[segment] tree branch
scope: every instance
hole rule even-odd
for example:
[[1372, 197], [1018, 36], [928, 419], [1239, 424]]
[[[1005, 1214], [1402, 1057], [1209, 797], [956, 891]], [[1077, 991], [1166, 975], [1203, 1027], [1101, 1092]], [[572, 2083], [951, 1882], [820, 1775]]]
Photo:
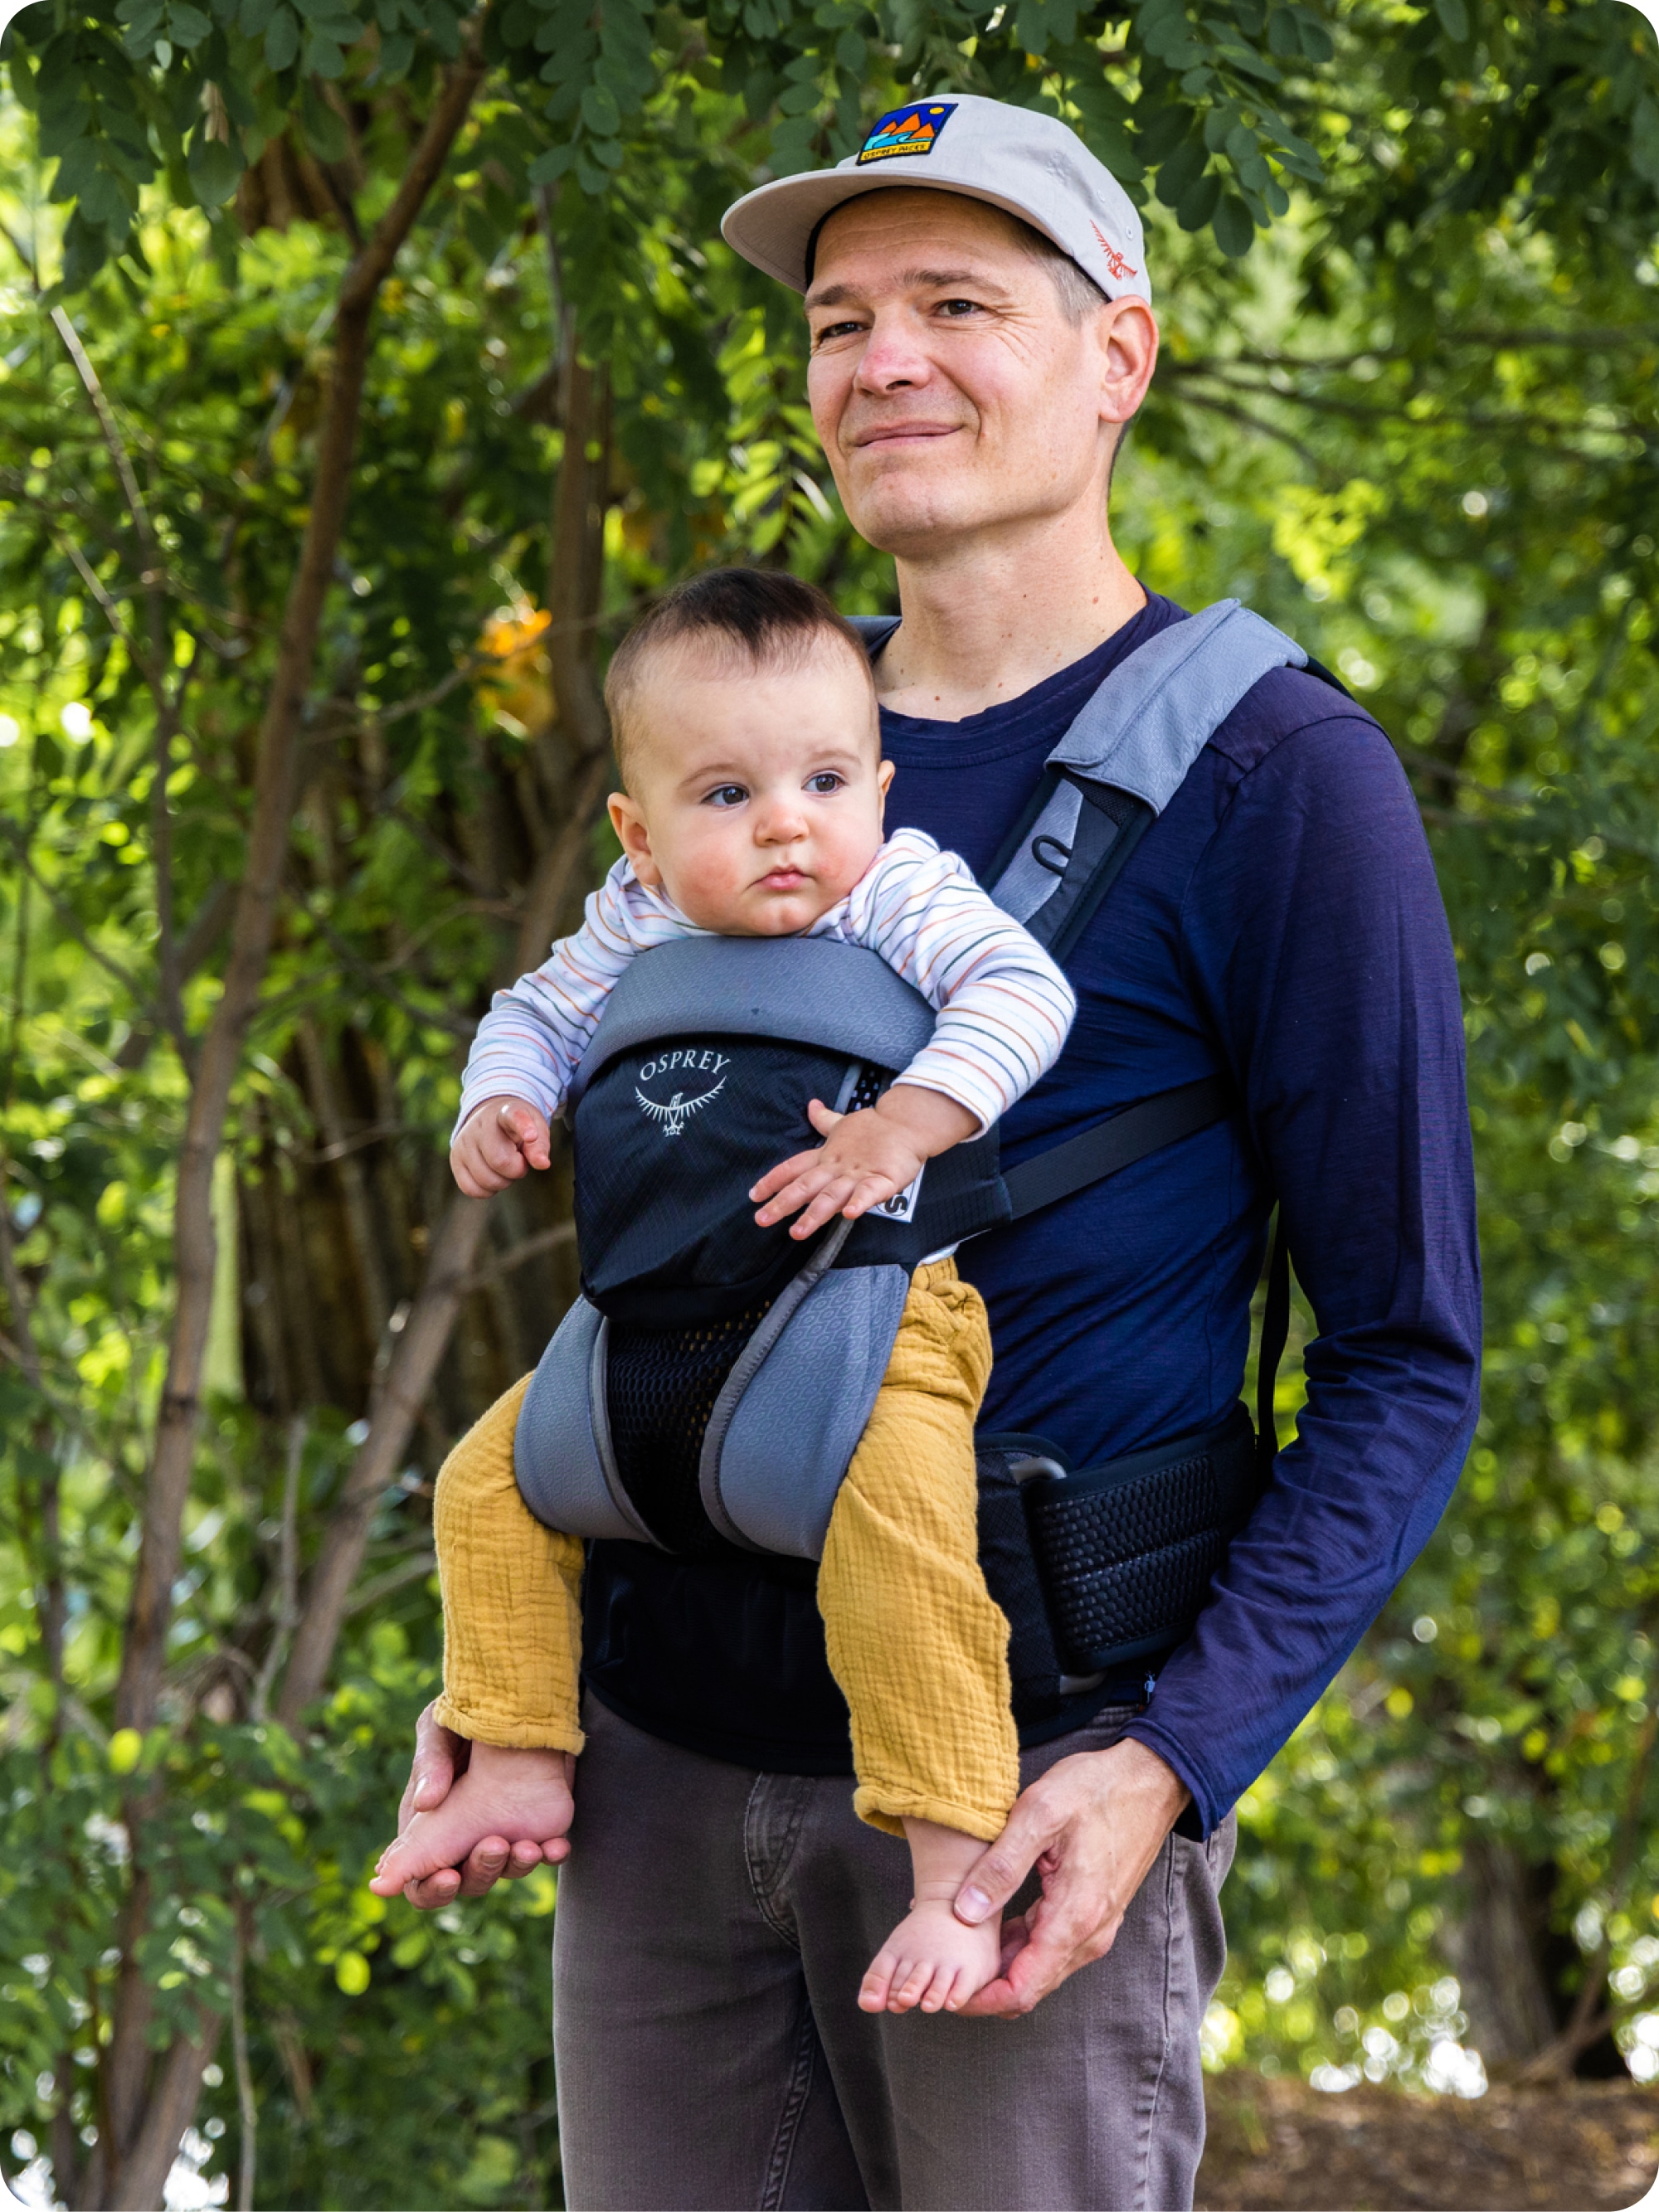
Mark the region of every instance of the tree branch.
[[393, 1480], [447, 1343], [487, 1218], [487, 1203], [455, 1195], [433, 1242], [427, 1278], [401, 1332], [371, 1413], [371, 1426], [330, 1523], [308, 1587], [276, 1717], [292, 1730], [321, 1691], [363, 1555], [374, 1513]]

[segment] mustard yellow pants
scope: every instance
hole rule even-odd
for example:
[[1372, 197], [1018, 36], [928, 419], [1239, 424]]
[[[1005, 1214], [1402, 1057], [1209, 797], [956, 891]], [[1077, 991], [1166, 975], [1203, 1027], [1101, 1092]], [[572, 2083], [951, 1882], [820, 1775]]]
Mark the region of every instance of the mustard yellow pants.
[[[973, 1428], [992, 1364], [988, 1320], [979, 1295], [946, 1260], [916, 1270], [880, 1392], [833, 1510], [817, 1583], [830, 1663], [850, 1708], [859, 1816], [896, 1834], [908, 1814], [990, 1840], [1000, 1832], [1018, 1791], [1018, 1741], [1010, 1710], [1006, 1620], [987, 1591], [978, 1565]], [[526, 1376], [493, 1406], [449, 1455], [438, 1480], [434, 1517], [445, 1619], [444, 1687], [437, 1717], [471, 1741], [579, 1751], [581, 1540], [539, 1523], [524, 1504], [514, 1480], [513, 1443]]]

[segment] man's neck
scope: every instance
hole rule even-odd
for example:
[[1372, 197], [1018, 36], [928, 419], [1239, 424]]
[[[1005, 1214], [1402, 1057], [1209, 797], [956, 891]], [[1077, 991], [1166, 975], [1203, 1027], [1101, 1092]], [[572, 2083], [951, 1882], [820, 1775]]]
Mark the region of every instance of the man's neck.
[[1015, 698], [1092, 651], [1146, 606], [1146, 594], [1120, 557], [1103, 522], [1085, 529], [1068, 515], [1052, 519], [1037, 530], [969, 544], [925, 560], [900, 557], [896, 562], [902, 625], [876, 663], [876, 684], [884, 707], [921, 718], [956, 721]]

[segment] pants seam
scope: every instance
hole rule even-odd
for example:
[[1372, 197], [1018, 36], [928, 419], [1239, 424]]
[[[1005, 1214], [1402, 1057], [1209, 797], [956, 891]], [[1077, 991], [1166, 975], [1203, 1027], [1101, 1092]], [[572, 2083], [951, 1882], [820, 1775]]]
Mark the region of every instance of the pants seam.
[[[797, 1932], [777, 1914], [772, 1902], [770, 1888], [763, 1875], [757, 1854], [756, 1832], [760, 1804], [767, 1783], [778, 1778], [758, 1773], [745, 1804], [743, 1830], [744, 1858], [750, 1892], [757, 1911], [769, 1927], [798, 1953], [800, 1948]], [[790, 1861], [798, 1838], [804, 1808], [802, 1794], [799, 1790], [793, 1795], [787, 1823], [778, 1855], [777, 1871], [780, 1877]]]
[[1163, 1949], [1164, 1965], [1159, 2051], [1140, 2134], [1135, 2203], [1140, 2212], [1171, 2212], [1171, 2208], [1153, 2206], [1151, 2200], [1151, 2154], [1156, 2132], [1157, 2115], [1170, 2048], [1175, 1933], [1176, 1848], [1172, 1837], [1164, 1844], [1166, 1869], [1161, 1892], [1164, 1918]]
[[778, 2212], [783, 2203], [794, 2146], [809, 2097], [816, 2060], [816, 2034], [809, 2001], [803, 1991], [795, 2055], [761, 2199], [761, 2212]]

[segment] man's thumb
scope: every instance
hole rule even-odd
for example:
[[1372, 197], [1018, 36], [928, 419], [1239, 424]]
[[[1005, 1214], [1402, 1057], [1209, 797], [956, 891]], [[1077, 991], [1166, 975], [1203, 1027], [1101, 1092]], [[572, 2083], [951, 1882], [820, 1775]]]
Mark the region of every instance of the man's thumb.
[[1030, 1824], [1020, 1820], [1017, 1812], [1000, 1837], [972, 1867], [957, 1893], [953, 1909], [957, 1918], [970, 1925], [977, 1925], [1007, 1904], [1026, 1879], [1046, 1843]]

